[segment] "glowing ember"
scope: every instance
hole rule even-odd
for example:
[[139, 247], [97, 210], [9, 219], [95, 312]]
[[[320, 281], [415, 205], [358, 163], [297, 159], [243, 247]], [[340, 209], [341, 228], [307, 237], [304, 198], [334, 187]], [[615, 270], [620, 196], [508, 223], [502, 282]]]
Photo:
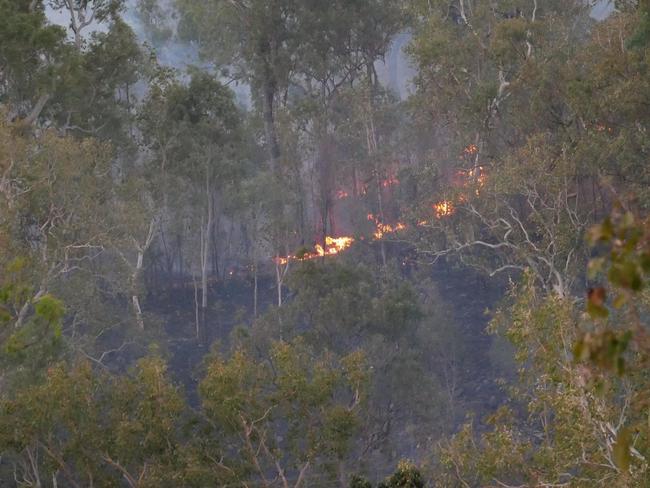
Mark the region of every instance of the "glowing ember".
[[343, 199], [347, 198], [349, 197], [349, 193], [344, 190], [338, 190], [336, 193], [336, 198], [340, 200]]
[[467, 156], [476, 155], [478, 152], [478, 147], [474, 144], [469, 144], [463, 151], [463, 155]]
[[441, 219], [445, 217], [450, 216], [454, 213], [455, 209], [453, 203], [450, 201], [444, 200], [433, 205], [434, 212], [437, 219]]
[[604, 132], [606, 131], [610, 133], [614, 132], [612, 127], [609, 127], [602, 123], [597, 123], [594, 128], [595, 128], [595, 130], [599, 132]]
[[390, 176], [381, 182], [382, 187], [387, 188], [391, 186], [399, 184], [399, 180], [393, 175], [390, 175]]
[[[474, 191], [476, 195], [480, 195], [480, 189], [485, 185], [487, 178], [484, 168], [481, 166], [476, 166], [475, 168], [468, 170], [459, 170], [455, 173], [454, 186], [466, 188], [469, 187], [475, 187]], [[460, 202], [466, 202], [466, 196], [462, 194], [459, 198]]]

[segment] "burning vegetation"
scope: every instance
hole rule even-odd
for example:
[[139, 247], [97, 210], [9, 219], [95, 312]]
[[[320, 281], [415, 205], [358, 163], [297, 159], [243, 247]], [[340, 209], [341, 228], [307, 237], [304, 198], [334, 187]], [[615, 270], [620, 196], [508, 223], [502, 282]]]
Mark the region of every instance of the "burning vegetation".
[[377, 240], [382, 239], [385, 234], [394, 233], [398, 231], [406, 229], [406, 224], [399, 222], [393, 225], [381, 222], [379, 218], [374, 215], [371, 213], [367, 215], [368, 221], [375, 223], [375, 229], [373, 233], [373, 237]]
[[447, 217], [451, 215], [455, 212], [455, 208], [453, 202], [446, 200], [433, 204], [433, 208], [434, 212], [437, 219], [441, 219]]
[[275, 260], [278, 264], [285, 265], [291, 260], [297, 260], [302, 261], [314, 259], [321, 257], [336, 255], [349, 248], [354, 242], [354, 238], [346, 236], [340, 237], [336, 237], [326, 236], [325, 241], [325, 245], [317, 244], [314, 246], [313, 250], [305, 250], [292, 255], [275, 257]]
[[[312, 249], [305, 249], [301, 252], [286, 256], [279, 256], [274, 259], [278, 264], [285, 265], [292, 260], [304, 261], [324, 257], [337, 255], [351, 247], [355, 241], [354, 237], [346, 236], [337, 237], [326, 236], [324, 246], [316, 243]], [[471, 190], [478, 196], [481, 188], [485, 185], [487, 178], [484, 168], [480, 165], [468, 170], [462, 169], [456, 171], [451, 179], [451, 183], [453, 187]], [[367, 220], [375, 225], [372, 234], [373, 240], [380, 240], [389, 235], [408, 229], [408, 224], [399, 221], [393, 224], [386, 223], [378, 216], [372, 213], [367, 213]], [[468, 201], [467, 192], [462, 192], [453, 200], [445, 199], [432, 204], [433, 217], [439, 221], [455, 214], [458, 204]], [[401, 184], [394, 174], [389, 174], [387, 178], [383, 179], [379, 183], [382, 188], [387, 188]], [[463, 150], [463, 155], [474, 155], [478, 153], [477, 145], [471, 144]], [[337, 200], [347, 199], [350, 195], [345, 189], [339, 189], [334, 193]], [[424, 219], [416, 222], [415, 227], [430, 225], [430, 221]]]

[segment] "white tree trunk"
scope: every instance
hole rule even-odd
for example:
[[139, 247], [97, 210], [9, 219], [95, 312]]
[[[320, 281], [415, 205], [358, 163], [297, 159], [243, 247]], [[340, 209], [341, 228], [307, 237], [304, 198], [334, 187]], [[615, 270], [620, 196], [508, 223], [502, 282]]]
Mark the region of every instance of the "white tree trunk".
[[137, 259], [135, 267], [131, 276], [132, 296], [131, 300], [133, 305], [136, 322], [140, 329], [144, 330], [145, 326], [138, 291], [138, 284], [142, 274], [144, 259], [144, 255], [152, 243], [155, 236], [156, 230], [157, 219], [154, 215], [150, 222], [147, 235], [143, 245], [139, 245], [136, 241], [137, 255]]
[[139, 298], [137, 292], [138, 281], [140, 277], [141, 272], [143, 265], [143, 261], [144, 253], [142, 249], [139, 249], [138, 252], [136, 267], [132, 275], [132, 279], [134, 290], [132, 297], [132, 302], [134, 310], [137, 326], [142, 330], [144, 330], [145, 326], [142, 314], [142, 311]]
[[204, 311], [208, 305], [208, 283], [209, 261], [209, 256], [211, 241], [213, 214], [213, 205], [212, 198], [209, 186], [209, 179], [206, 172], [206, 192], [207, 214], [207, 221], [202, 232], [201, 255], [201, 270], [202, 298], [201, 305]]

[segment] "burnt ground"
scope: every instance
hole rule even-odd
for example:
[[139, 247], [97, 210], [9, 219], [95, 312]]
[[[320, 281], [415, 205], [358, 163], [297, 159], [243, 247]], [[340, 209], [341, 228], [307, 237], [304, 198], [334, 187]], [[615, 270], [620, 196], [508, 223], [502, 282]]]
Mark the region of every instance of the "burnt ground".
[[[491, 353], [495, 337], [485, 332], [495, 309], [506, 292], [507, 281], [504, 277], [498, 278], [489, 278], [465, 267], [460, 268], [440, 262], [433, 270], [433, 278], [437, 285], [439, 293], [448, 306], [455, 324], [460, 328], [465, 351], [459, 393], [460, 400], [465, 409], [474, 413], [479, 424], [483, 416], [502, 404], [505, 399], [505, 392], [498, 382], [502, 373], [492, 362]], [[464, 419], [456, 419], [462, 423]]]
[[[191, 403], [195, 405], [198, 400], [196, 388], [201, 374], [202, 360], [215, 344], [227, 342], [233, 327], [252, 322], [252, 283], [244, 276], [236, 276], [212, 285], [210, 291], [210, 313], [206, 315], [204, 340], [197, 340], [195, 333], [195, 298], [193, 284], [186, 282], [168, 280], [166, 287], [149, 296], [146, 304], [147, 310], [155, 310], [162, 321], [162, 328], [166, 337], [165, 346], [174, 379], [183, 385]], [[459, 329], [464, 351], [459, 383], [458, 398], [463, 410], [474, 412], [478, 420], [503, 402], [504, 393], [497, 383], [498, 376], [491, 361], [490, 354], [493, 338], [485, 332], [491, 315], [485, 311], [493, 310], [505, 292], [505, 279], [488, 279], [471, 270], [440, 262], [432, 268], [431, 275], [444, 302], [448, 305], [453, 321]], [[271, 278], [259, 279], [258, 290], [259, 311], [263, 311], [275, 302], [275, 284]], [[457, 419], [458, 425], [464, 421], [462, 417]]]

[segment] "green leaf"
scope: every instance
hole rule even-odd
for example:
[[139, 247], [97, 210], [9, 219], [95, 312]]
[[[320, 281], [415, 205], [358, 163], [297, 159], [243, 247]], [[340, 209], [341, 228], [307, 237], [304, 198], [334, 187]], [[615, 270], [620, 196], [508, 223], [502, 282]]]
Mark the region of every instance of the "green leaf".
[[640, 290], [643, 284], [643, 282], [637, 267], [633, 262], [626, 262], [614, 264], [610, 269], [608, 275], [609, 280], [616, 285], [636, 291]]
[[63, 302], [48, 294], [46, 294], [37, 301], [34, 305], [36, 314], [44, 319], [51, 324], [56, 324], [62, 319], [65, 310]]
[[643, 252], [640, 257], [640, 263], [642, 270], [646, 273], [650, 273], [650, 252]]
[[581, 362], [585, 361], [589, 358], [590, 354], [589, 349], [586, 344], [584, 340], [579, 340], [574, 344], [573, 353], [575, 360]]
[[605, 306], [599, 305], [593, 302], [589, 301], [587, 304], [587, 311], [590, 316], [594, 319], [603, 318], [607, 318], [609, 314], [608, 310]]
[[627, 295], [626, 295], [622, 293], [617, 295], [613, 302], [613, 306], [618, 309], [622, 308], [627, 302]]
[[628, 471], [629, 469], [631, 459], [630, 452], [631, 437], [627, 428], [623, 428], [619, 430], [613, 449], [614, 460], [617, 466], [623, 471]]

